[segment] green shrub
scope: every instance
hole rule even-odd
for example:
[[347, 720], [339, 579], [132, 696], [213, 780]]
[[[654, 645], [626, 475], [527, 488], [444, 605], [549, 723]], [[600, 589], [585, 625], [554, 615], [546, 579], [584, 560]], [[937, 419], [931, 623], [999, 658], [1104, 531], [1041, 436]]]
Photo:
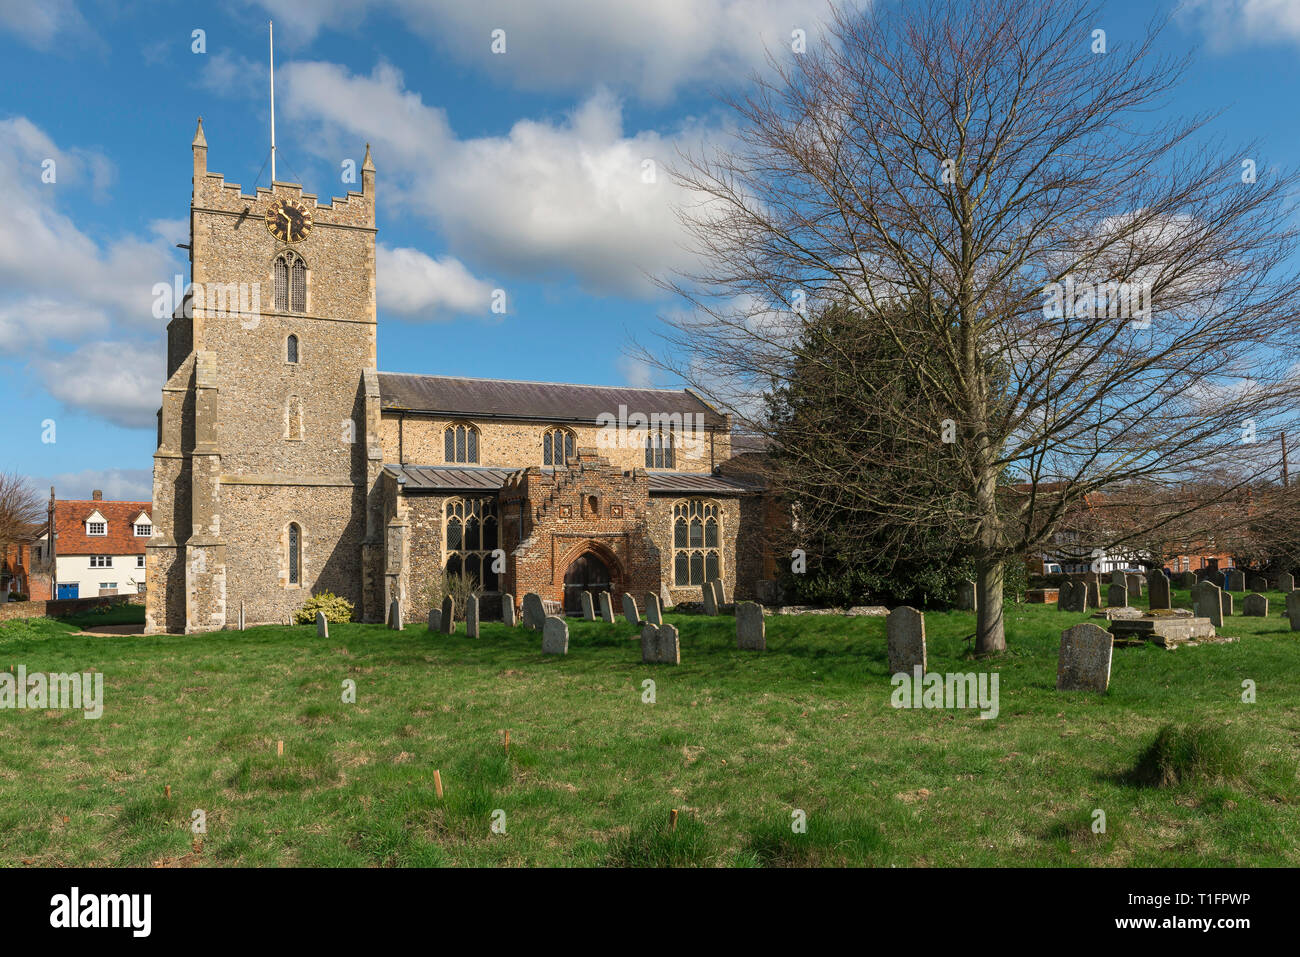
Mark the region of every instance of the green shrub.
[[311, 596], [294, 615], [293, 619], [296, 624], [314, 624], [318, 612], [323, 612], [328, 622], [332, 624], [347, 623], [352, 620], [354, 612], [354, 603], [327, 590]]
[[1136, 784], [1154, 787], [1174, 787], [1180, 784], [1235, 779], [1247, 769], [1245, 750], [1240, 741], [1223, 729], [1201, 725], [1178, 726], [1168, 723], [1158, 731], [1154, 741], [1139, 757], [1131, 775]]

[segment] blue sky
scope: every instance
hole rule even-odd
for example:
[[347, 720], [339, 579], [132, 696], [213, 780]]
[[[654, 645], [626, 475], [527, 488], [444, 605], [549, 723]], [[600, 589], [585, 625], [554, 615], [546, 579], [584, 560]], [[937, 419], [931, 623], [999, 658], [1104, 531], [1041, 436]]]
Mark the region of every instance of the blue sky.
[[[680, 198], [664, 170], [679, 147], [697, 149], [725, 139], [730, 119], [713, 94], [740, 90], [750, 70], [762, 68], [764, 44], [785, 51], [794, 27], [814, 35], [825, 0], [475, 0], [247, 0], [226, 4], [0, 0], [0, 172], [9, 200], [0, 224], [0, 404], [5, 425], [0, 470], [17, 470], [71, 498], [101, 487], [108, 497], [149, 497], [156, 408], [162, 379], [163, 322], [151, 316], [152, 286], [183, 272], [190, 183], [190, 148], [196, 116], [203, 115], [211, 169], [250, 189], [267, 183], [268, 121], [266, 20], [276, 20], [278, 175], [326, 198], [355, 187], [340, 181], [341, 164], [372, 146], [379, 188], [379, 365], [382, 370], [599, 383], [664, 384], [625, 354], [631, 338], [651, 339], [661, 316], [678, 307], [646, 280], [687, 261], [672, 205]], [[1231, 143], [1259, 142], [1258, 165], [1293, 165], [1300, 150], [1300, 0], [1135, 0], [1113, 4], [1099, 21], [1113, 47], [1136, 35], [1151, 16], [1178, 8], [1162, 52], [1194, 55], [1193, 70], [1172, 106], [1178, 112], [1226, 111], [1210, 131]], [[507, 292], [508, 314], [492, 315], [487, 294], [499, 287]], [[505, 30], [505, 54], [491, 53], [492, 30]], [[54, 160], [55, 182], [42, 182], [46, 160]], [[655, 182], [644, 182], [646, 160], [655, 161]], [[194, 52], [195, 30], [203, 30], [203, 52]]]

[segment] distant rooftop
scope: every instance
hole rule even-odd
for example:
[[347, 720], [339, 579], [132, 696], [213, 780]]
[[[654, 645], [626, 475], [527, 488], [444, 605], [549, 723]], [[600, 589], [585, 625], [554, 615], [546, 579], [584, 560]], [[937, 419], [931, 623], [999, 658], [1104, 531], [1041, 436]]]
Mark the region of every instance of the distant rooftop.
[[487, 418], [501, 418], [595, 424], [602, 414], [618, 416], [623, 406], [630, 415], [702, 415], [705, 428], [725, 429], [725, 418], [691, 391], [610, 386], [600, 386], [379, 372], [379, 384], [382, 410]]

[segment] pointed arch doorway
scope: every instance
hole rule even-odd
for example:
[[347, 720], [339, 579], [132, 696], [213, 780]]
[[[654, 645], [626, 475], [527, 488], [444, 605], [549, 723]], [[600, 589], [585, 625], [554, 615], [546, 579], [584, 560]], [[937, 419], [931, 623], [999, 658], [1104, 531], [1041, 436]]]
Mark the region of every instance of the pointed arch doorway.
[[581, 614], [582, 610], [580, 594], [584, 590], [593, 592], [593, 600], [598, 601], [597, 592], [611, 590], [611, 575], [609, 567], [603, 559], [591, 551], [585, 551], [570, 564], [564, 575], [564, 609], [566, 613]]

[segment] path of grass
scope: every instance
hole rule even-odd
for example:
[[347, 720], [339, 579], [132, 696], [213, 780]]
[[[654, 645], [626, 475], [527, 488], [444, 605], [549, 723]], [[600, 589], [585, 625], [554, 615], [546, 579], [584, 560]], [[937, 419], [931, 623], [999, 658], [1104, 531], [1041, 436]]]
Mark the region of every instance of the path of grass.
[[[419, 624], [399, 633], [368, 625], [337, 625], [320, 641], [311, 627], [270, 626], [198, 637], [80, 637], [70, 634], [93, 620], [14, 622], [0, 628], [0, 669], [23, 663], [30, 672], [101, 670], [107, 687], [103, 719], [53, 711], [0, 711], [0, 865], [402, 865], [1124, 865], [1300, 865], [1300, 796], [1296, 760], [1300, 736], [1300, 635], [1288, 630], [1275, 592], [1269, 619], [1233, 618], [1223, 632], [1242, 636], [1239, 643], [1164, 651], [1154, 647], [1116, 649], [1108, 696], [1054, 691], [1059, 631], [1083, 618], [1042, 606], [1008, 606], [1009, 653], [994, 661], [973, 661], [966, 652], [974, 618], [966, 613], [927, 613], [930, 669], [942, 672], [998, 671], [1001, 714], [985, 722], [976, 711], [892, 710], [882, 619], [811, 616], [769, 618], [766, 654], [738, 652], [731, 618], [668, 616], [682, 631], [682, 666], [644, 666], [630, 625], [572, 622], [568, 657], [543, 657], [538, 636], [488, 623], [480, 640], [432, 635]], [[1202, 780], [1164, 788], [1141, 784], [1128, 774], [1168, 723], [1223, 729], [1247, 759], [1230, 780]], [[197, 844], [188, 824], [195, 808], [206, 810], [208, 834]], [[357, 703], [341, 702], [344, 679], [356, 681]], [[789, 828], [795, 809], [807, 813], [807, 834]], [[1256, 682], [1257, 703], [1242, 703], [1242, 681]], [[1090, 830], [1095, 808], [1106, 813], [1106, 834]], [[446, 799], [434, 797], [432, 770], [440, 768]], [[655, 681], [656, 704], [642, 703], [645, 680]], [[670, 809], [681, 811], [677, 832], [665, 833]], [[497, 809], [504, 812], [505, 834], [490, 830]]]

